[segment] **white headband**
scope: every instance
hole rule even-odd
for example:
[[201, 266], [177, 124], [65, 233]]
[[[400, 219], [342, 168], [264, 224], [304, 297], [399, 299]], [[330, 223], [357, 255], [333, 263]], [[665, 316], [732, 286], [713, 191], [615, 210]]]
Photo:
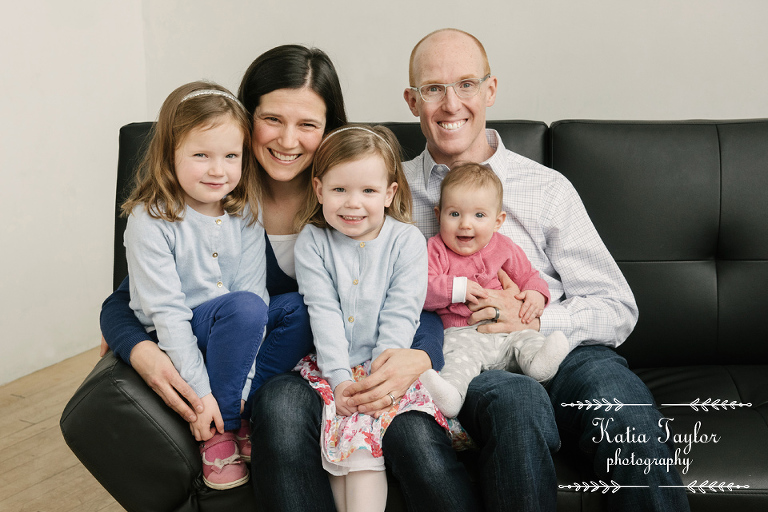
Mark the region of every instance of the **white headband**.
[[186, 95], [181, 99], [180, 104], [187, 100], [200, 96], [208, 95], [212, 95], [225, 97], [233, 101], [237, 104], [244, 110], [245, 110], [244, 106], [240, 102], [235, 96], [228, 92], [215, 89], [200, 89], [192, 92]]
[[318, 150], [324, 145], [326, 141], [335, 135], [344, 131], [351, 130], [361, 130], [372, 134], [379, 138], [383, 142], [389, 150], [393, 157], [393, 161], [397, 162], [397, 158], [391, 146], [384, 137], [372, 130], [364, 127], [358, 126], [349, 126], [347, 127], [341, 128], [334, 131], [330, 134], [324, 138], [320, 145], [318, 146]]

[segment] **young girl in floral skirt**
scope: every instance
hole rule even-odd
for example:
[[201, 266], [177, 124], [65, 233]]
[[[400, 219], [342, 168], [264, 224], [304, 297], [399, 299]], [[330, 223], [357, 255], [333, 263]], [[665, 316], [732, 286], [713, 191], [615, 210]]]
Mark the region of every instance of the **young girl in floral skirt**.
[[312, 178], [317, 201], [308, 205], [303, 220], [306, 224], [295, 245], [296, 272], [300, 291], [308, 307], [317, 355], [300, 363], [299, 369], [321, 395], [325, 402], [321, 443], [323, 465], [330, 475], [336, 505], [339, 511], [384, 510], [386, 504], [387, 484], [381, 447], [382, 436], [395, 415], [408, 410], [419, 410], [431, 414], [445, 427], [445, 421], [417, 380], [402, 398], [390, 394], [391, 408], [377, 418], [361, 413], [349, 405], [343, 393], [348, 386], [368, 375], [371, 363], [388, 348], [408, 348], [418, 326], [427, 288], [427, 255], [425, 238], [411, 222], [411, 195], [401, 167], [400, 148], [394, 135], [385, 127], [346, 126], [329, 133], [316, 153]]

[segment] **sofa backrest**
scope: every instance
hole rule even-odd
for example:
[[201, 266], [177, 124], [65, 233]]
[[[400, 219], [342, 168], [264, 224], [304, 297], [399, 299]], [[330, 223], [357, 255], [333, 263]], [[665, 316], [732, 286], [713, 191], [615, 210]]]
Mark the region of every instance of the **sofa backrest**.
[[[640, 318], [634, 333], [619, 349], [633, 368], [690, 364], [768, 363], [768, 349], [761, 320], [768, 307], [768, 126], [768, 120], [737, 121], [639, 122], [583, 121], [556, 121], [550, 129], [540, 121], [488, 121], [488, 126], [499, 131], [506, 147], [563, 173], [573, 183], [597, 229], [628, 280], [639, 304]], [[115, 214], [131, 188], [134, 170], [144, 150], [152, 122], [128, 124], [121, 129]], [[385, 123], [398, 137], [408, 160], [424, 150], [425, 140], [418, 123]], [[126, 222], [116, 214], [114, 287], [127, 275], [123, 237]]]
[[768, 363], [768, 345], [761, 316], [768, 311], [768, 161], [768, 120], [719, 122], [709, 121], [663, 122], [560, 121], [551, 125], [551, 166], [564, 174], [576, 187], [595, 226], [629, 282], [638, 302], [640, 317], [634, 332], [620, 350], [633, 367], [670, 366], [685, 364]]

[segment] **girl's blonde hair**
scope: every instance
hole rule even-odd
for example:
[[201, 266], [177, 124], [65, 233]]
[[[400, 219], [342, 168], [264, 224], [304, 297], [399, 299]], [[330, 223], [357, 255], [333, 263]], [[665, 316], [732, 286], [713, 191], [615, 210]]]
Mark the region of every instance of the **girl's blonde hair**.
[[[392, 131], [383, 126], [346, 125], [330, 132], [324, 138], [315, 154], [310, 183], [314, 183], [314, 178], [322, 179], [327, 172], [335, 166], [373, 155], [381, 157], [388, 171], [387, 178], [388, 187], [395, 181], [398, 185], [390, 206], [385, 208], [385, 214], [401, 222], [411, 223], [412, 200], [410, 190], [402, 166], [402, 159], [400, 145]], [[326, 229], [328, 225], [322, 213], [322, 206], [313, 192], [307, 202], [297, 214], [294, 228], [299, 232], [307, 223]]]
[[195, 128], [208, 129], [216, 126], [228, 117], [238, 125], [243, 133], [242, 172], [239, 183], [222, 201], [222, 207], [230, 215], [241, 215], [247, 205], [250, 210], [249, 224], [255, 222], [258, 215], [258, 187], [253, 153], [251, 147], [252, 121], [243, 107], [228, 90], [214, 83], [206, 81], [196, 81], [177, 88], [164, 101], [151, 134], [151, 140], [147, 151], [137, 170], [134, 187], [128, 199], [121, 205], [122, 215], [127, 217], [138, 205], [143, 205], [153, 218], [174, 222], [182, 219], [185, 206], [184, 194], [176, 175], [175, 162], [175, 153], [189, 133]]

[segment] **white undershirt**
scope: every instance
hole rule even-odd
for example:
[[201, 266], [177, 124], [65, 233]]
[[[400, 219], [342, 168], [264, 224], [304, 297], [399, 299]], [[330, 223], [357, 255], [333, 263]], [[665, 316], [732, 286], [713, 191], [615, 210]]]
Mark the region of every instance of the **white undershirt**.
[[296, 278], [295, 270], [294, 247], [299, 234], [277, 235], [267, 235], [279, 266], [288, 276], [294, 279]]

